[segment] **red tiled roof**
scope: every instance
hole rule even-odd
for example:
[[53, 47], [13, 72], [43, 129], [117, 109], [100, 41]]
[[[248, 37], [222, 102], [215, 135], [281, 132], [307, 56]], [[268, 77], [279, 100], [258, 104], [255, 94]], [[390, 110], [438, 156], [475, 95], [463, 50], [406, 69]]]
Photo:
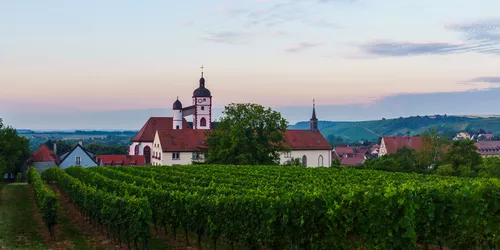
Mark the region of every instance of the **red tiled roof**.
[[332, 148], [330, 144], [326, 140], [322, 134], [318, 131], [304, 130], [286, 130], [284, 134], [285, 136], [285, 140], [284, 145], [288, 147], [293, 150], [331, 150]]
[[346, 155], [346, 157], [342, 157], [340, 160], [340, 164], [343, 166], [354, 166], [359, 165], [363, 163], [365, 159], [364, 160], [364, 155], [359, 153], [354, 154]]
[[418, 151], [423, 146], [423, 142], [421, 137], [396, 136], [393, 136], [389, 137], [383, 137], [383, 141], [384, 141], [387, 152], [387, 154], [391, 154], [395, 153], [398, 149], [403, 147], [406, 146], [406, 147], [414, 149]]
[[[153, 142], [155, 134], [157, 130], [173, 130], [173, 117], [151, 117], [145, 124], [137, 134], [132, 138], [132, 142]], [[183, 119], [183, 130], [191, 130], [187, 121]]]
[[336, 146], [334, 149], [335, 153], [339, 156], [341, 156], [345, 154], [352, 154], [354, 153], [354, 149], [350, 147], [346, 146]]
[[476, 143], [475, 144], [478, 149], [478, 152], [483, 155], [500, 155], [500, 141], [480, 141]]
[[58, 160], [58, 158], [54, 152], [55, 151], [50, 150], [46, 145], [41, 145], [31, 156], [28, 160], [28, 162], [50, 162], [54, 161], [57, 162]]
[[199, 151], [202, 149], [206, 149], [207, 147], [205, 132], [207, 132], [210, 130], [178, 129], [180, 130], [175, 129], [173, 130], [158, 130], [158, 134], [162, 148], [163, 152], [192, 152]]
[[144, 166], [145, 164], [145, 156], [143, 155], [99, 155], [96, 157], [98, 165], [111, 165], [111, 166], [115, 165], [128, 166], [132, 165], [139, 166]]

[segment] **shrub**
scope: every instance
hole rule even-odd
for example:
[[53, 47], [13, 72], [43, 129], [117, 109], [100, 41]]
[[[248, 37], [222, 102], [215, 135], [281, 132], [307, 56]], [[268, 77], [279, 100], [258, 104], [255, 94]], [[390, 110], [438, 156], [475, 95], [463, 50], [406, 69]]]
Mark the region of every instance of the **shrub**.
[[42, 171], [41, 175], [41, 179], [45, 181], [47, 183], [57, 182], [57, 171], [58, 167], [54, 166], [51, 167]]
[[18, 173], [16, 177], [16, 182], [20, 183], [21, 181], [22, 183], [22, 173]]
[[458, 167], [457, 172], [458, 176], [463, 177], [474, 177], [476, 176], [476, 172], [474, 172], [470, 166], [462, 165]]
[[445, 176], [450, 176], [454, 175], [455, 172], [452, 165], [450, 164], [446, 164], [444, 165], [438, 166], [436, 170], [436, 174], [438, 175]]

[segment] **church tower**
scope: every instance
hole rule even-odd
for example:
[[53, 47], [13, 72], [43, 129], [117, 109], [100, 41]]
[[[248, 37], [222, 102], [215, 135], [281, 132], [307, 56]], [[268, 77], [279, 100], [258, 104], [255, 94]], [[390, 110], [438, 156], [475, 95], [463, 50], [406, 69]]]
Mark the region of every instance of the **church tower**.
[[173, 124], [172, 128], [175, 129], [182, 129], [183, 114], [182, 107], [182, 103], [177, 99], [173, 104]]
[[193, 120], [193, 129], [211, 129], [212, 105], [212, 98], [211, 93], [205, 86], [205, 80], [203, 76], [203, 65], [202, 68], [201, 77], [199, 81], [199, 86], [193, 93], [193, 104], [195, 108]]
[[313, 109], [312, 116], [310, 120], [310, 130], [313, 131], [319, 131], [318, 128], [318, 119], [316, 117], [315, 106], [315, 102], [313, 98]]

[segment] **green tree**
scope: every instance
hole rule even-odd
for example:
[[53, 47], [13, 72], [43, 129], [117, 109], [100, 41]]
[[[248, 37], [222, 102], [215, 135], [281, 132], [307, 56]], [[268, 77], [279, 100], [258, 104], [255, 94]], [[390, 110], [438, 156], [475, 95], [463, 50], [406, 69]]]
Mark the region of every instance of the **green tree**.
[[445, 161], [453, 166], [456, 171], [458, 171], [459, 166], [465, 165], [473, 170], [482, 163], [482, 159], [480, 153], [477, 152], [477, 148], [472, 140], [459, 140], [454, 142], [448, 150], [445, 156]]
[[72, 148], [72, 146], [68, 141], [62, 140], [57, 140], [55, 141], [49, 140], [44, 143], [49, 149], [54, 150], [54, 142], [56, 145], [57, 155], [60, 155], [64, 153]]
[[288, 160], [283, 163], [284, 166], [302, 166], [302, 163], [300, 158], [298, 158], [292, 157], [292, 158]]
[[245, 165], [268, 164], [279, 164], [279, 156], [280, 152], [289, 150], [284, 145], [284, 133], [288, 126], [288, 122], [283, 118], [280, 113], [256, 104], [231, 104], [226, 106], [216, 130], [207, 132], [208, 155], [207, 162], [211, 163]]
[[417, 171], [419, 169], [418, 164], [418, 159], [416, 150], [406, 147], [402, 147], [397, 150], [395, 154], [390, 156], [391, 157], [395, 159], [398, 164], [400, 168], [400, 171], [409, 172]]
[[488, 157], [483, 159], [483, 163], [477, 167], [478, 171], [478, 176], [481, 177], [487, 177], [491, 178], [492, 177], [496, 178], [500, 178], [500, 158], [494, 157]]
[[0, 176], [1, 174], [3, 179], [3, 173], [17, 173], [21, 171], [22, 167], [30, 154], [28, 139], [18, 135], [15, 129], [9, 126], [5, 128], [0, 118]]
[[442, 165], [438, 166], [435, 173], [438, 175], [445, 176], [453, 176], [455, 173], [455, 171], [452, 165], [450, 164], [444, 164], [446, 165]]
[[447, 139], [438, 133], [435, 129], [432, 128], [427, 131], [421, 135], [423, 145], [418, 154], [418, 161], [419, 161], [418, 165], [426, 169], [430, 167], [435, 168], [444, 158], [444, 150], [449, 143]]
[[331, 167], [340, 167], [341, 165], [340, 160], [337, 158], [336, 158], [332, 160]]

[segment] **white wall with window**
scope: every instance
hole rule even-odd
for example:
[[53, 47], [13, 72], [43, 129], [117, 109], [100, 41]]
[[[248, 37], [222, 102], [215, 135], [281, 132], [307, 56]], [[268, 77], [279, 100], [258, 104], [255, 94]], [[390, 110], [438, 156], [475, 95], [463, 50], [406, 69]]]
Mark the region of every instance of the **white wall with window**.
[[282, 152], [280, 155], [280, 164], [284, 164], [287, 161], [293, 158], [299, 158], [301, 161], [306, 163], [306, 167], [329, 167], [331, 164], [331, 150], [293, 150], [289, 152]]

